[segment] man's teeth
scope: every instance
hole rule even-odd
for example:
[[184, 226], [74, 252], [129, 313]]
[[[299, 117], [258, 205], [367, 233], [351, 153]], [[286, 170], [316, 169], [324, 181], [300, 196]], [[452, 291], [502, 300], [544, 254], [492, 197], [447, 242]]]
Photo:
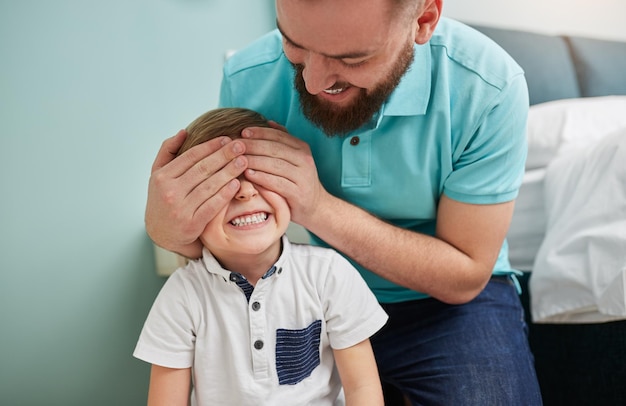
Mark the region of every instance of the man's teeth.
[[235, 218], [230, 222], [235, 226], [240, 227], [255, 224], [261, 223], [267, 219], [267, 213], [256, 213], [252, 215], [243, 216]]
[[341, 87], [343, 88], [332, 89], [328, 89], [324, 90], [325, 93], [330, 94], [332, 95], [341, 93], [345, 88]]

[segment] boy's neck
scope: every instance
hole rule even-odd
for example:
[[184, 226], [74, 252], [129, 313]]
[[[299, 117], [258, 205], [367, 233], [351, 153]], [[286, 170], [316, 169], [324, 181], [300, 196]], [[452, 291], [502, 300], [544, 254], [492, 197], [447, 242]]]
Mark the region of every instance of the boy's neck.
[[242, 254], [218, 257], [214, 252], [213, 254], [216, 259], [224, 269], [241, 274], [247, 279], [249, 283], [255, 286], [257, 282], [278, 260], [282, 252], [282, 241], [278, 241], [269, 248], [261, 253], [255, 254]]

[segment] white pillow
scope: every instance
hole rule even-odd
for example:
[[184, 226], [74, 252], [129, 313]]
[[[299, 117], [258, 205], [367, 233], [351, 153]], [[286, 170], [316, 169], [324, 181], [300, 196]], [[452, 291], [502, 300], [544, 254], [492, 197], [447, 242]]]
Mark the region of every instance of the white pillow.
[[531, 106], [529, 110], [527, 140], [528, 138], [528, 156], [525, 168], [530, 169], [546, 167], [555, 156], [566, 153], [571, 149], [575, 149], [592, 145], [600, 139], [621, 127], [626, 126], [626, 96], [607, 96], [603, 97], [595, 97], [557, 100]]
[[626, 319], [626, 127], [606, 136], [594, 146], [570, 151], [570, 155], [560, 155], [547, 167], [545, 179], [545, 202], [547, 222], [547, 231], [538, 253], [530, 279], [531, 312], [534, 322], [592, 323]]

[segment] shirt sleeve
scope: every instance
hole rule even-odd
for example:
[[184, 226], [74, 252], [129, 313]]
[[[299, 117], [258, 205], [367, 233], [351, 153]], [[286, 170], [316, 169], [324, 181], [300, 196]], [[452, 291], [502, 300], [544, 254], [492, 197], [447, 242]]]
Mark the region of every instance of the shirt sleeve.
[[526, 133], [528, 109], [528, 93], [524, 76], [520, 73], [492, 100], [489, 107], [479, 119], [475, 130], [467, 135], [454, 152], [454, 170], [445, 181], [444, 192], [447, 196], [455, 200], [475, 204], [492, 204], [515, 200], [522, 180], [527, 152], [527, 138]]
[[343, 349], [355, 345], [376, 333], [386, 322], [388, 317], [359, 273], [344, 257], [336, 253], [333, 256], [323, 290], [323, 302], [325, 307], [326, 325], [332, 349]]
[[190, 310], [188, 294], [189, 290], [185, 288], [185, 281], [182, 270], [178, 270], [169, 277], [155, 300], [144, 325], [134, 352], [133, 356], [149, 363], [171, 368], [184, 368], [191, 367], [193, 362], [195, 343], [195, 335], [193, 318]]

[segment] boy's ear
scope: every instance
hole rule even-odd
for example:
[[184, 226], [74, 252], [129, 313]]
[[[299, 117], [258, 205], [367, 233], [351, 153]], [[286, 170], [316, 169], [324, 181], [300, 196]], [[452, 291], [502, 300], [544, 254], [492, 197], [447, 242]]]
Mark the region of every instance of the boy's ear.
[[442, 7], [442, 0], [425, 0], [417, 16], [417, 24], [415, 34], [415, 43], [422, 45], [429, 41], [436, 27], [441, 15]]

